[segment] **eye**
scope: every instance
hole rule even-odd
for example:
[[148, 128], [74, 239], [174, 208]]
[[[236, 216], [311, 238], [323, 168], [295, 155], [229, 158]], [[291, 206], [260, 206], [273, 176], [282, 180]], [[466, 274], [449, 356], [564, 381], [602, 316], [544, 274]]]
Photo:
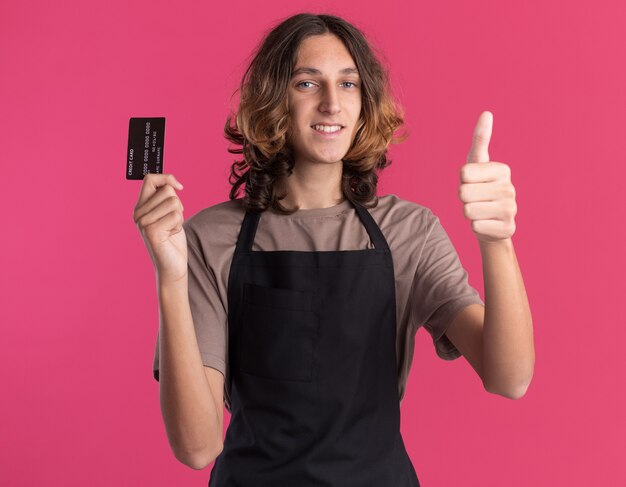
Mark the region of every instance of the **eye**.
[[351, 87], [355, 87], [359, 86], [355, 83], [350, 81], [347, 81], [343, 84], [348, 84], [353, 86]]
[[303, 82], [299, 82], [296, 86], [296, 87], [300, 87], [302, 85], [306, 83], [311, 84], [313, 83], [309, 81], [301, 81]]

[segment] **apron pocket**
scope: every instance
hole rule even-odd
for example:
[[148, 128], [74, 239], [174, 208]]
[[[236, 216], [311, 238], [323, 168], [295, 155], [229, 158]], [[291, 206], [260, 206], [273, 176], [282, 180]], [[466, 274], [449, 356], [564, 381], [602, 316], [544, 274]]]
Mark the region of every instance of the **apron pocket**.
[[312, 375], [314, 346], [317, 333], [318, 318], [312, 307], [313, 291], [301, 291], [289, 289], [266, 287], [244, 282], [242, 324], [240, 348], [240, 370], [245, 373], [269, 379], [312, 382]]

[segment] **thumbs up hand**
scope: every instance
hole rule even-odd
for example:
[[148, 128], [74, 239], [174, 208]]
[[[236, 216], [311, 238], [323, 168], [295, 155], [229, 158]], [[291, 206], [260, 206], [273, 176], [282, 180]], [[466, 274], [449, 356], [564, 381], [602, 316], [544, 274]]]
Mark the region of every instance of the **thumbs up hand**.
[[488, 111], [483, 111], [480, 116], [473, 133], [473, 143], [468, 155], [466, 163], [461, 167], [460, 174], [459, 198], [464, 204], [463, 211], [465, 217], [471, 221], [471, 226], [479, 241], [488, 243], [511, 238], [516, 228], [514, 218], [517, 212], [517, 207], [515, 199], [515, 189], [511, 182], [511, 170], [505, 163], [489, 161], [488, 147], [492, 133], [493, 117], [492, 113]]

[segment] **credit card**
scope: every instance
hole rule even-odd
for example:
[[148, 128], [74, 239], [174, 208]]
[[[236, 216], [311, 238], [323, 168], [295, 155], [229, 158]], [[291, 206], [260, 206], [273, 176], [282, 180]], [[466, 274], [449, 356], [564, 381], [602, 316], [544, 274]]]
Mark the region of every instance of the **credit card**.
[[129, 122], [129, 129], [127, 155], [126, 180], [142, 180], [147, 173], [163, 173], [163, 157], [165, 126], [165, 117], [147, 118], [142, 118], [132, 117]]

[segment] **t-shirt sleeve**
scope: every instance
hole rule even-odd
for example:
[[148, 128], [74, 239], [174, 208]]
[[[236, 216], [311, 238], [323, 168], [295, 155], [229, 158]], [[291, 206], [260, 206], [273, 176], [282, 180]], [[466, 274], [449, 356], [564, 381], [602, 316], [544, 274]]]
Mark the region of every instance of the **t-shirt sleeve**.
[[[188, 292], [191, 312], [198, 345], [203, 364], [218, 370], [225, 376], [226, 372], [226, 346], [227, 310], [224, 301], [220, 295], [215, 274], [208, 264], [207, 260], [196, 232], [187, 220], [184, 224], [185, 232], [187, 237], [188, 259]], [[156, 346], [153, 363], [153, 376], [158, 382], [159, 378], [159, 333], [157, 333]]]
[[460, 352], [446, 336], [445, 333], [449, 325], [460, 311], [467, 306], [475, 303], [484, 305], [483, 301], [475, 288], [469, 285], [467, 271], [463, 268], [458, 255], [447, 233], [436, 216], [432, 215], [434, 219], [424, 243], [414, 279], [411, 295], [412, 302], [411, 307], [413, 322], [419, 326], [423, 324], [431, 336], [437, 355], [444, 360], [452, 360], [461, 356]]

